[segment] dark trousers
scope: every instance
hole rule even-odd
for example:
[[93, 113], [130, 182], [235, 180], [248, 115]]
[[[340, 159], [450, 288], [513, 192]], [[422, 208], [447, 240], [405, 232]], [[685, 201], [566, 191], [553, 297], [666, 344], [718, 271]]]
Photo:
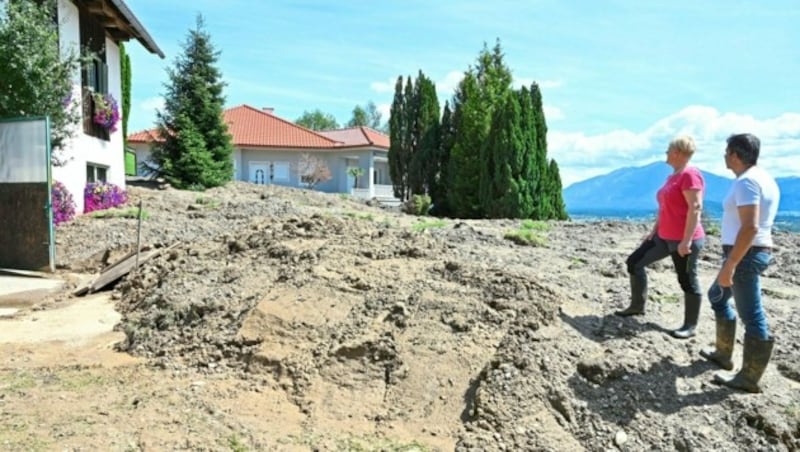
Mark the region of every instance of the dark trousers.
[[668, 256], [672, 258], [674, 269], [677, 275], [680, 286], [686, 296], [696, 296], [698, 301], [702, 294], [697, 272], [697, 261], [700, 251], [704, 245], [704, 239], [702, 238], [692, 241], [690, 254], [686, 256], [680, 256], [677, 251], [680, 241], [664, 240], [657, 236], [645, 241], [626, 259], [627, 270], [630, 275], [631, 289], [631, 306], [643, 308], [647, 298], [648, 283], [645, 267]]

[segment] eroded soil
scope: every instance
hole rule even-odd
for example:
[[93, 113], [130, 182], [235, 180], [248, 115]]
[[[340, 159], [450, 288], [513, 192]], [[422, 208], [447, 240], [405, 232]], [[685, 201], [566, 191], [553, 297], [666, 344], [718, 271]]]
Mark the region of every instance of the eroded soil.
[[[648, 225], [621, 222], [549, 223], [536, 232], [543, 239], [539, 246], [522, 246], [504, 237], [522, 226], [520, 221], [421, 220], [333, 195], [236, 183], [204, 193], [131, 187], [132, 204], [141, 200], [149, 216], [142, 231], [143, 242], [152, 247], [175, 247], [143, 265], [107, 294], [120, 318], [114, 332], [84, 330], [82, 341], [42, 335], [37, 341], [14, 340], [0, 344], [0, 450], [484, 450], [794, 450], [800, 448], [800, 315], [795, 308], [800, 292], [800, 237], [779, 233], [775, 261], [764, 278], [765, 304], [777, 342], [774, 357], [763, 379], [764, 394], [740, 394], [710, 383], [716, 369], [697, 354], [714, 339], [711, 307], [703, 306], [698, 336], [681, 342], [665, 333], [681, 324], [683, 309], [679, 287], [666, 261], [651, 268], [651, 294], [646, 316], [630, 319], [615, 318], [611, 312], [627, 303], [628, 280], [623, 261], [648, 229]], [[68, 295], [81, 281], [75, 274], [92, 274], [132, 250], [136, 239], [135, 219], [98, 219], [85, 216], [57, 230], [59, 272], [68, 288], [11, 319], [0, 319], [1, 329], [18, 328], [20, 337], [36, 325], [36, 316], [86, 307], [86, 299]], [[709, 286], [718, 263], [719, 240], [711, 236], [701, 262], [702, 285]], [[95, 307], [85, 317], [113, 314]], [[741, 342], [734, 358], [741, 360]]]

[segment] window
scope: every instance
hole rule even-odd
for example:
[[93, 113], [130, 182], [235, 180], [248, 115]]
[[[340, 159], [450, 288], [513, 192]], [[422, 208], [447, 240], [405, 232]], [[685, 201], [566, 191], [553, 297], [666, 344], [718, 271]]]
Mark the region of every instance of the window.
[[86, 170], [86, 183], [101, 182], [107, 182], [107, 175], [108, 167], [91, 163], [87, 163]]
[[287, 182], [290, 180], [290, 167], [289, 163], [285, 162], [274, 162], [272, 165], [272, 180], [276, 181]]
[[109, 132], [102, 126], [93, 121], [93, 93], [108, 94], [108, 68], [106, 64], [105, 45], [106, 34], [102, 24], [83, 7], [79, 6], [80, 34], [80, 44], [82, 49], [89, 53], [90, 59], [83, 67], [81, 73], [83, 116], [83, 128], [85, 134], [109, 141]]

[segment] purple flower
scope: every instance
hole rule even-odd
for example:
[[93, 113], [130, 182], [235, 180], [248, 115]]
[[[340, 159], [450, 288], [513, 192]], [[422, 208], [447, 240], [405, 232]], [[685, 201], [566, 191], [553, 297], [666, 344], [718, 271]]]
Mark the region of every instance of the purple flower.
[[52, 186], [51, 199], [53, 214], [53, 221], [56, 226], [60, 225], [62, 223], [70, 221], [75, 217], [75, 204], [72, 195], [62, 183], [57, 181], [54, 181]]
[[93, 95], [94, 109], [94, 122], [102, 126], [111, 132], [115, 132], [120, 118], [120, 114], [118, 104], [115, 98], [109, 93], [105, 94], [95, 93]]
[[127, 203], [128, 199], [127, 192], [115, 184], [100, 182], [86, 184], [84, 191], [84, 213], [88, 213], [93, 211], [109, 209]]

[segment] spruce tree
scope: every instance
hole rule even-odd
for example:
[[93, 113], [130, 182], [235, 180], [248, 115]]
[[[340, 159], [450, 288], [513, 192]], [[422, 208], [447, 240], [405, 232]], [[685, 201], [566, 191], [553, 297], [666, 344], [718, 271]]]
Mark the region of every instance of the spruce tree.
[[176, 60], [174, 68], [168, 69], [169, 83], [164, 85], [166, 89], [164, 110], [158, 113], [158, 131], [165, 141], [154, 144], [153, 159], [158, 167], [157, 173], [178, 188], [202, 189], [222, 185], [231, 180], [233, 175], [232, 149], [231, 138], [222, 116], [224, 101], [222, 76], [216, 65], [219, 55], [204, 27], [202, 16], [198, 15], [195, 30], [190, 30], [183, 47], [183, 52]]

